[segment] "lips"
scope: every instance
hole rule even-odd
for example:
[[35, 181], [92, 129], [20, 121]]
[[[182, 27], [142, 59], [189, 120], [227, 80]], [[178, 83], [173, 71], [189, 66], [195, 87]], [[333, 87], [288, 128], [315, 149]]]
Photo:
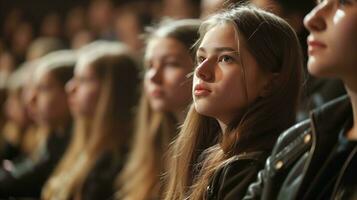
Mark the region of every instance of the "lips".
[[149, 92], [150, 96], [155, 97], [153, 98], [158, 98], [163, 96], [163, 91], [159, 89], [155, 89]]
[[203, 84], [197, 84], [196, 86], [195, 84], [194, 91], [194, 95], [197, 96], [206, 96], [210, 94], [211, 92], [211, 91], [208, 87]]
[[307, 41], [308, 45], [308, 51], [309, 55], [311, 55], [315, 53], [316, 51], [321, 50], [327, 47], [327, 45], [311, 37], [309, 37]]

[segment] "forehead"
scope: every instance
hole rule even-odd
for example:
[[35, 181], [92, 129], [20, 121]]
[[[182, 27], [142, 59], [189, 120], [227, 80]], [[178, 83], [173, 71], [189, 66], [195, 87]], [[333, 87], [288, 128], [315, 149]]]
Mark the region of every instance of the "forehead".
[[43, 77], [47, 76], [48, 73], [49, 75], [49, 71], [47, 67], [43, 66], [38, 66], [34, 72], [32, 73], [32, 77], [31, 77], [33, 82], [36, 83], [38, 83], [41, 79], [42, 81]]
[[205, 34], [198, 48], [202, 48], [208, 50], [208, 49], [212, 49], [224, 47], [230, 48], [236, 50], [238, 50], [238, 43], [239, 41], [237, 32], [233, 25], [229, 23], [223, 23], [225, 24], [220, 24], [213, 27], [208, 30]]
[[90, 66], [90, 60], [88, 58], [84, 57], [83, 57], [79, 59], [76, 65], [74, 70], [74, 74], [78, 76], [79, 75], [91, 74], [93, 70], [92, 69]]
[[50, 84], [55, 83], [57, 82], [55, 77], [51, 70], [42, 68], [35, 72], [34, 76], [33, 77], [33, 83], [36, 85], [41, 85], [45, 84], [46, 85]]
[[188, 53], [188, 49], [181, 42], [176, 39], [169, 37], [157, 37], [150, 40], [147, 45], [145, 55], [145, 59], [151, 59], [157, 57], [161, 57], [169, 55], [178, 56]]

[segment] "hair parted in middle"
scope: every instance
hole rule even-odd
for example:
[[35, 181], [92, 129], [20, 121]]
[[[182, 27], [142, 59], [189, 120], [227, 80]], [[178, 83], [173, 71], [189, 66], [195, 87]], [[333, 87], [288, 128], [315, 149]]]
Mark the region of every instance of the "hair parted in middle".
[[[275, 75], [269, 84], [269, 94], [263, 97], [259, 96], [247, 108], [229, 123], [223, 134], [216, 119], [198, 113], [192, 105], [177, 138], [171, 147], [168, 177], [165, 200], [178, 199], [204, 199], [204, 193], [214, 172], [230, 160], [234, 155], [255, 150], [270, 151], [279, 134], [294, 123], [301, 83], [302, 55], [298, 39], [293, 29], [282, 19], [272, 14], [249, 5], [245, 5], [226, 10], [212, 16], [203, 22], [199, 29], [200, 37], [195, 46], [199, 46], [207, 32], [218, 25], [230, 25], [234, 27], [237, 37], [245, 46], [256, 61], [261, 69]], [[250, 67], [245, 65], [244, 57], [241, 57], [242, 71], [244, 80], [245, 68]], [[244, 82], [246, 90], [248, 85]], [[237, 44], [240, 52], [240, 45]]]

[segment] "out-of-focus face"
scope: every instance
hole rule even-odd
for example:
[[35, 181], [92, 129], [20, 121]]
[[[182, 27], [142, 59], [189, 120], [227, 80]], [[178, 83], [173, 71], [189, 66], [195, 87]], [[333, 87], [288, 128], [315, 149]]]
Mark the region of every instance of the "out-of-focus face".
[[36, 89], [34, 94], [36, 110], [37, 110], [37, 114], [36, 118], [38, 123], [46, 125], [50, 127], [62, 126], [68, 121], [70, 117], [68, 105], [67, 100], [67, 96], [65, 92], [64, 86], [59, 82], [51, 72], [45, 71], [39, 74], [35, 78], [35, 85]]
[[189, 53], [188, 49], [181, 43], [175, 39], [171, 38], [155, 38], [149, 42], [146, 50], [145, 63], [147, 69], [145, 74], [144, 85], [145, 92], [149, 100], [150, 105], [154, 111], [175, 112], [182, 112], [191, 101], [192, 100], [191, 91], [192, 81], [186, 78], [186, 75], [192, 72], [194, 64], [192, 57]]
[[7, 97], [5, 104], [5, 110], [6, 118], [11, 121], [20, 126], [21, 127], [27, 125], [28, 121], [28, 118], [27, 118], [23, 100], [22, 101], [21, 94], [11, 92], [10, 93]]
[[95, 73], [93, 68], [87, 65], [76, 65], [74, 73], [74, 77], [66, 86], [66, 90], [68, 94], [68, 98], [70, 106], [71, 111], [73, 115], [87, 118], [92, 118], [95, 112], [97, 105], [100, 93], [100, 81], [97, 77]]
[[201, 3], [201, 14], [200, 18], [203, 19], [217, 12], [221, 9], [223, 8], [225, 1], [223, 0], [202, 0]]
[[357, 58], [356, 54], [357, 50], [357, 0], [327, 0], [322, 2], [311, 11], [305, 18], [304, 23], [306, 27], [310, 32], [308, 39], [308, 52], [309, 56], [308, 63], [308, 70], [313, 75], [321, 77], [333, 77], [340, 78], [346, 82], [353, 81], [355, 82], [357, 75]]
[[[193, 96], [195, 109], [200, 114], [216, 118], [220, 122], [227, 124], [231, 122], [234, 118], [243, 115], [244, 111], [260, 94], [263, 88], [270, 76], [261, 70], [256, 61], [246, 48], [243, 43], [238, 40], [234, 26], [230, 24], [222, 24], [212, 28], [205, 34], [197, 52], [197, 61], [198, 65], [195, 71], [193, 86]], [[240, 46], [238, 49], [238, 43]]]

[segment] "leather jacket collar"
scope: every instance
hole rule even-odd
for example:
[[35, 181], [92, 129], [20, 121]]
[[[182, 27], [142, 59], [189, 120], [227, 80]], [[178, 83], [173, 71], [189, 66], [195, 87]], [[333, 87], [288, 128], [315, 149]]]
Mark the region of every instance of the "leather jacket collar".
[[308, 198], [303, 194], [310, 194], [310, 191], [314, 189], [308, 186], [311, 182], [320, 168], [322, 163], [324, 163], [324, 159], [326, 158], [338, 139], [338, 136], [343, 127], [345, 123], [352, 115], [352, 109], [349, 97], [346, 95], [332, 101], [329, 103], [311, 112], [310, 117], [311, 121], [312, 133], [312, 144], [309, 157], [307, 159], [307, 163], [304, 168], [304, 177], [301, 184], [301, 188], [299, 190], [298, 195], [296, 199], [304, 199]]

